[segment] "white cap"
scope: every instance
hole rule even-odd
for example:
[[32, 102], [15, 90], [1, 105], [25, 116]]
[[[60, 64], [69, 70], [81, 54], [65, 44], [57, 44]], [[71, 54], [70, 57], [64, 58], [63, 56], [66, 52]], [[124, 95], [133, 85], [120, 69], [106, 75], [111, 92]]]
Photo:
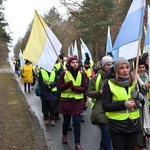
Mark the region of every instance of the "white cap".
[[103, 56], [101, 62], [103, 68], [107, 63], [112, 63], [112, 59], [113, 61], [112, 57], [108, 56], [104, 56], [104, 58]]

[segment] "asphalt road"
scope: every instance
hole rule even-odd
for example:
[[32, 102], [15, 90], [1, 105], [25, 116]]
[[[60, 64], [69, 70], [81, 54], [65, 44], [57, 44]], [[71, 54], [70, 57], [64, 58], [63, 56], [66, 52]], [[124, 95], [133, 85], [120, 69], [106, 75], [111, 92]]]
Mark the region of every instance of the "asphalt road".
[[[69, 131], [68, 134], [68, 144], [63, 144], [61, 143], [62, 135], [62, 124], [63, 118], [62, 120], [62, 116], [60, 113], [60, 120], [56, 121], [56, 125], [53, 127], [49, 126], [45, 126], [43, 121], [43, 116], [41, 110], [41, 99], [35, 95], [34, 90], [32, 90], [31, 93], [26, 93], [22, 92], [25, 94], [26, 98], [31, 110], [35, 115], [38, 119], [45, 136], [46, 142], [48, 146], [48, 150], [75, 150], [74, 139], [73, 131]], [[94, 125], [91, 124], [90, 120], [90, 116], [91, 110], [89, 106], [88, 109], [83, 113], [85, 122], [83, 123], [81, 123], [81, 144], [83, 149], [86, 150], [99, 150], [100, 136], [100, 130], [98, 126]], [[17, 81], [18, 81], [20, 86], [23, 92], [23, 85], [19, 77], [16, 76]]]

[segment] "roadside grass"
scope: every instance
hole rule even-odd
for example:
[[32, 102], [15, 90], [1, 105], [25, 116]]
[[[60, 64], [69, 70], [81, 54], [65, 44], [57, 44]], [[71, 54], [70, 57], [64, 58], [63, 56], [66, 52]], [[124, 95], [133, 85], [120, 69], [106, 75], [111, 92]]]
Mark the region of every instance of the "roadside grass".
[[44, 134], [40, 126], [37, 118], [32, 114], [24, 96], [20, 88], [18, 83], [15, 78], [14, 74], [10, 73], [0, 73], [0, 149], [3, 150], [10, 150], [14, 149], [19, 150], [47, 150], [47, 148], [46, 143], [44, 138]]

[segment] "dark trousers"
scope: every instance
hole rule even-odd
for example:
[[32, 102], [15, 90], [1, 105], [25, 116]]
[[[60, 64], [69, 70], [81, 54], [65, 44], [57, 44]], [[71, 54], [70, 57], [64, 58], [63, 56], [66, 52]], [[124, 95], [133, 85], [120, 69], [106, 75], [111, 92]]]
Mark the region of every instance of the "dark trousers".
[[[74, 131], [75, 144], [80, 143], [80, 138], [81, 128], [81, 124], [80, 126], [81, 122], [81, 114], [77, 114], [79, 115], [72, 116], [72, 119]], [[67, 135], [69, 126], [71, 121], [71, 115], [63, 115], [64, 120], [63, 123], [63, 128], [62, 126], [63, 130], [62, 128], [63, 132], [63, 135]]]
[[30, 91], [30, 89], [31, 83], [24, 83], [24, 90], [26, 93], [27, 89], [27, 85], [28, 87], [28, 91]]
[[42, 110], [44, 118], [44, 120], [48, 120], [49, 118], [50, 115], [50, 120], [54, 120], [54, 103], [53, 105], [54, 101], [50, 101], [42, 100]]
[[99, 127], [100, 125], [101, 133], [101, 137], [100, 148], [106, 150], [112, 150], [111, 139], [110, 133], [108, 129], [108, 125], [106, 124], [100, 124]]
[[133, 132], [131, 133], [111, 133], [112, 144], [113, 146], [113, 150], [135, 150], [135, 148], [137, 137], [138, 132]]

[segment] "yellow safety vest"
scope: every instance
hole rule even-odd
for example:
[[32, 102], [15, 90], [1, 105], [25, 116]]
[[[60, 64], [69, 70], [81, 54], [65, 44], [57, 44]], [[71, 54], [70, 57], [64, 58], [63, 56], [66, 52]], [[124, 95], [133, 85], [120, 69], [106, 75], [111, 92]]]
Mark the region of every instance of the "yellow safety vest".
[[[65, 84], [67, 81], [68, 83], [68, 76], [70, 81], [71, 80], [72, 81], [74, 86], [80, 86], [82, 82], [82, 75], [80, 71], [79, 70], [76, 78], [76, 81], [74, 78], [71, 73], [67, 70], [65, 73], [66, 73], [64, 77]], [[81, 99], [84, 97], [83, 93], [80, 93], [72, 92], [70, 88], [66, 90], [61, 92], [61, 97], [64, 98], [75, 98], [76, 100]]]
[[148, 103], [150, 107], [150, 89], [148, 89], [147, 92]]
[[[128, 90], [128, 95], [125, 88], [117, 85], [112, 82], [109, 80], [108, 82], [110, 89], [112, 93], [112, 96], [113, 102], [121, 101], [126, 100], [128, 101], [129, 98], [131, 98], [131, 94], [130, 96], [131, 91], [133, 88], [133, 86], [129, 87]], [[127, 109], [126, 110], [118, 111], [110, 112], [106, 112], [106, 114], [109, 119], [118, 120], [125, 120], [125, 119], [129, 118], [133, 120], [139, 118], [139, 110], [135, 109], [131, 112]]]
[[61, 63], [59, 62], [58, 62], [57, 63], [56, 62], [54, 66], [56, 69], [57, 72], [61, 67]]
[[93, 67], [94, 65], [93, 59], [92, 61], [90, 58], [90, 66]]
[[[56, 75], [55, 71], [53, 69], [51, 72], [50, 77], [48, 74], [46, 70], [42, 69], [41, 70], [42, 77], [44, 82], [49, 85], [51, 82], [54, 82]], [[50, 90], [52, 91], [57, 91], [57, 87], [55, 87]]]
[[[95, 91], [98, 91], [99, 90], [99, 86], [101, 79], [101, 74], [99, 73], [96, 79], [95, 86]], [[91, 103], [91, 107], [92, 109], [96, 100], [97, 99], [95, 99], [96, 98], [92, 99]]]
[[86, 70], [85, 68], [84, 70], [88, 78], [91, 80], [92, 72], [92, 68], [91, 67]]

